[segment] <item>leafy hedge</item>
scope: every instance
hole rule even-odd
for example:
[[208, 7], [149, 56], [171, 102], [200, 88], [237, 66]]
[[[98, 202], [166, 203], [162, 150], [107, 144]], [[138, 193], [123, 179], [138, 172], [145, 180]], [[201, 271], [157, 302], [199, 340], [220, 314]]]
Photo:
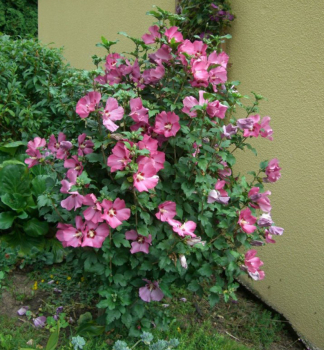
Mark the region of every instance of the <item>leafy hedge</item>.
[[24, 37], [30, 35], [36, 37], [38, 32], [38, 0], [0, 0], [0, 32], [10, 35]]
[[64, 61], [61, 49], [53, 49], [42, 45], [35, 39], [21, 39], [13, 40], [9, 35], [2, 35], [0, 39], [1, 54], [0, 59], [0, 139], [4, 142], [28, 139], [32, 136], [42, 134], [49, 135], [59, 129], [68, 129], [70, 136], [79, 121], [74, 111], [75, 104], [91, 85], [88, 72], [70, 68]]

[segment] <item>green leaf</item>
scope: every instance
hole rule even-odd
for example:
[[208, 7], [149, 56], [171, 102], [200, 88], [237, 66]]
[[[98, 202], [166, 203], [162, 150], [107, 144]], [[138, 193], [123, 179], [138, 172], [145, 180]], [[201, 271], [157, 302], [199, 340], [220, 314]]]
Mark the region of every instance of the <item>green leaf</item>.
[[25, 196], [30, 196], [30, 182], [28, 173], [28, 169], [24, 166], [15, 164], [16, 165], [11, 164], [4, 166], [4, 168], [0, 170], [0, 184], [1, 182], [0, 190], [0, 194], [11, 193], [17, 193], [21, 194]]
[[183, 182], [181, 185], [181, 187], [186, 196], [186, 197], [190, 197], [191, 195], [195, 190], [195, 184], [193, 183]]
[[34, 254], [36, 250], [37, 251], [43, 251], [45, 242], [44, 237], [36, 237], [38, 238], [27, 236], [22, 232], [14, 232], [13, 234], [3, 235], [1, 236], [1, 240], [5, 241], [8, 245], [10, 247], [14, 249], [18, 249], [19, 247], [18, 256], [21, 257], [30, 256]]
[[46, 179], [51, 177], [47, 176], [49, 175], [37, 175], [32, 181], [32, 186], [33, 186], [32, 190], [33, 194], [37, 197], [40, 195], [41, 195], [47, 190]]
[[142, 224], [143, 225], [139, 225], [137, 229], [138, 234], [142, 236], [146, 236], [146, 238], [149, 234], [148, 228], [147, 226]]
[[120, 318], [121, 314], [121, 312], [117, 310], [108, 310], [107, 312], [106, 321], [108, 325], [112, 323], [114, 321]]
[[134, 305], [133, 310], [133, 314], [139, 319], [141, 319], [144, 315], [145, 311], [145, 307], [142, 301], [139, 301]]
[[54, 331], [49, 338], [49, 339], [46, 346], [45, 350], [53, 350], [57, 347], [59, 338], [60, 329], [60, 325], [59, 321], [58, 321]]
[[124, 325], [128, 328], [130, 328], [130, 327], [132, 323], [132, 317], [130, 313], [126, 313], [122, 315], [121, 319]]
[[18, 193], [7, 193], [1, 196], [1, 198], [2, 202], [9, 207], [14, 210], [24, 210], [27, 204], [26, 198], [22, 195]]
[[194, 280], [190, 282], [188, 286], [188, 290], [193, 291], [191, 292], [195, 292], [198, 291], [201, 287], [198, 282], [199, 281]]
[[32, 237], [45, 236], [48, 231], [49, 227], [47, 222], [42, 222], [40, 221], [36, 218], [32, 218], [32, 219], [26, 222], [24, 226], [24, 230], [26, 233], [28, 235]]
[[123, 287], [125, 287], [127, 285], [127, 281], [126, 281], [124, 276], [121, 274], [115, 274], [113, 277], [114, 283], [121, 285]]
[[98, 336], [104, 333], [105, 327], [103, 326], [98, 325], [95, 321], [88, 321], [90, 322], [85, 322], [81, 323], [77, 330], [77, 334], [81, 335], [82, 336], [90, 336], [88, 337]]
[[122, 244], [124, 247], [129, 248], [130, 246], [130, 245], [129, 241], [125, 239], [125, 234], [121, 233], [115, 233], [112, 235], [112, 239], [116, 247], [119, 248], [120, 248]]
[[210, 277], [213, 273], [213, 271], [210, 265], [211, 264], [206, 263], [197, 271], [201, 274], [200, 275], [207, 277]]
[[10, 228], [12, 225], [15, 218], [15, 214], [12, 212], [1, 212], [0, 215], [0, 230], [4, 230]]

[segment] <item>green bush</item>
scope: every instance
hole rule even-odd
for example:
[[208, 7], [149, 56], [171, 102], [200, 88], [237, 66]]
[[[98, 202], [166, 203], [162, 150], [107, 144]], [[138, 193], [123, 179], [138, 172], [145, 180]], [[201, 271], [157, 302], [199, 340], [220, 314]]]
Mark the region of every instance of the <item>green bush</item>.
[[73, 132], [81, 120], [74, 112], [76, 102], [83, 96], [91, 85], [88, 71], [73, 69], [65, 64], [62, 54], [62, 49], [54, 49], [41, 45], [36, 39], [23, 39], [13, 40], [10, 36], [2, 35], [0, 40], [0, 140], [4, 142], [29, 139], [34, 136], [55, 133], [59, 129], [67, 129], [67, 133], [73, 136]]
[[23, 37], [28, 36], [37, 36], [38, 28], [38, 0], [0, 0], [0, 32], [10, 35]]

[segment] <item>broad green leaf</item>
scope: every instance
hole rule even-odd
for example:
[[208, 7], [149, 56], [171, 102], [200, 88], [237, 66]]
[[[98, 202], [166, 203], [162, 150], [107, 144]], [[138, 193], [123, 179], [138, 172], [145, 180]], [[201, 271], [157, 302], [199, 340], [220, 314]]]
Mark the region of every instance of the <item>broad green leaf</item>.
[[0, 170], [0, 181], [1, 185], [0, 190], [0, 194], [11, 193], [18, 193], [25, 196], [30, 196], [30, 183], [28, 171], [27, 167], [21, 165], [13, 164], [9, 164]]
[[60, 324], [59, 321], [58, 321], [54, 331], [49, 338], [49, 339], [46, 346], [45, 350], [53, 350], [57, 347], [59, 339], [60, 328]]
[[47, 222], [42, 222], [40, 221], [36, 218], [32, 218], [32, 219], [26, 222], [24, 226], [24, 230], [26, 233], [28, 235], [32, 237], [44, 236], [48, 231], [49, 227]]
[[1, 196], [1, 201], [6, 205], [10, 207], [11, 209], [16, 210], [22, 210], [26, 208], [27, 204], [27, 202], [26, 197], [18, 193], [5, 193], [5, 194]]
[[0, 215], [0, 230], [4, 230], [10, 228], [12, 225], [15, 218], [15, 213], [11, 212], [1, 212]]

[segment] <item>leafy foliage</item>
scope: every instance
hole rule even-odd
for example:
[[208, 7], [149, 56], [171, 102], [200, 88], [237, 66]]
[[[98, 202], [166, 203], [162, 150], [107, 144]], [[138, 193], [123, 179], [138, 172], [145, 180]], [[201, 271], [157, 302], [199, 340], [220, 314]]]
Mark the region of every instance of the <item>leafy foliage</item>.
[[0, 0], [0, 32], [9, 35], [22, 37], [31, 36], [36, 37], [38, 30], [38, 0]]
[[196, 35], [203, 37], [209, 34], [218, 35], [222, 35], [234, 19], [231, 9], [230, 2], [229, 0], [179, 0], [177, 8], [177, 13], [183, 17], [183, 20], [176, 23], [181, 29], [186, 39], [194, 40]]

